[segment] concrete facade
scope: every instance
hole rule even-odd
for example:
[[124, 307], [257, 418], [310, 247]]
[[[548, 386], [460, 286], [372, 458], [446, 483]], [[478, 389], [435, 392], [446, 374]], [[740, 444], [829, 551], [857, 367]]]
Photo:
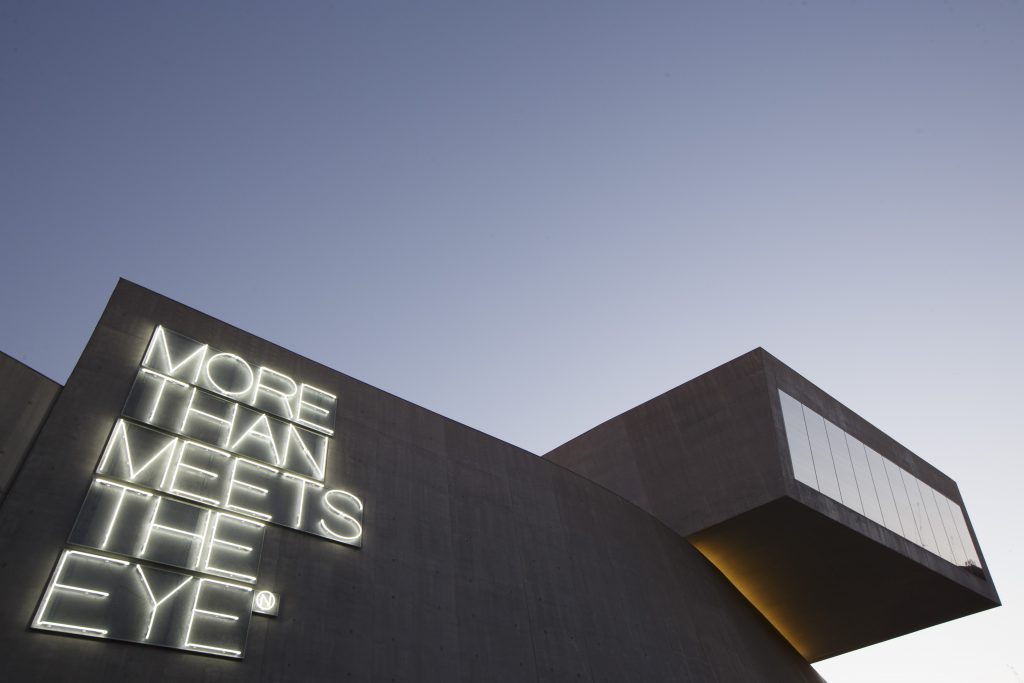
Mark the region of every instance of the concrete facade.
[[0, 424], [0, 502], [1, 504], [28, 451], [60, 390], [60, 385], [0, 351]]
[[[126, 281], [120, 281], [81, 358], [52, 407], [0, 510], [0, 642], [5, 653], [4, 678], [11, 681], [119, 679], [229, 681], [821, 681], [802, 654], [688, 538], [784, 497], [821, 515], [822, 504], [788, 482], [780, 460], [776, 417], [764, 387], [764, 359], [743, 357], [728, 375], [733, 393], [655, 407], [643, 430], [619, 417], [542, 458], [372, 387]], [[29, 626], [79, 511], [111, 427], [119, 416], [148, 343], [157, 324], [312, 382], [338, 396], [336, 429], [329, 467], [364, 504], [362, 547], [349, 547], [275, 526], [267, 526], [258, 583], [282, 596], [278, 618], [253, 616], [243, 659], [228, 659], [157, 647], [42, 632]], [[694, 415], [738, 397], [726, 420], [683, 459], [696, 461], [680, 474], [664, 449], [679, 443], [676, 414]], [[6, 443], [36, 431], [31, 420], [7, 421]], [[686, 480], [695, 476], [705, 483], [707, 495], [685, 495]], [[893, 539], [868, 535], [870, 543], [893, 545]], [[680, 510], [670, 502], [674, 489], [687, 508]]]
[[[701, 550], [770, 620], [809, 661], [821, 660], [1000, 604], [985, 561], [978, 568], [955, 565], [795, 479], [780, 406], [779, 390], [787, 393], [964, 508], [963, 501], [953, 481], [762, 349], [756, 349], [594, 428], [544, 456], [634, 501]], [[981, 550], [967, 516], [966, 522], [974, 545]]]

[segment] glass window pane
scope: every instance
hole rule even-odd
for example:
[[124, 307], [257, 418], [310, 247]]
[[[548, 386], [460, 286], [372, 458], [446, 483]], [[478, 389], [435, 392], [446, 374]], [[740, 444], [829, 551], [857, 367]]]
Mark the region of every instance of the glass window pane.
[[784, 392], [779, 390], [780, 403], [795, 478], [933, 553], [955, 564], [981, 564], [960, 507], [932, 488]]
[[930, 486], [919, 480], [918, 483], [924, 503], [925, 508], [935, 539], [939, 555], [951, 563], [955, 561], [949, 541], [945, 533], [942, 519], [939, 512], [935, 497], [936, 494]]
[[902, 528], [904, 537], [916, 544], [922, 545], [912, 511], [910, 501], [903, 481], [901, 468], [887, 459], [883, 458], [891, 489], [894, 497]]
[[953, 516], [950, 509], [950, 500], [936, 490], [935, 496], [938, 509], [943, 523], [943, 527], [951, 547], [954, 559], [954, 563], [958, 565], [964, 565], [966, 560], [966, 555], [957, 530]]
[[961, 508], [958, 504], [950, 500], [949, 505], [959, 535], [967, 558], [967, 562], [973, 562], [973, 564], [980, 567], [981, 565], [980, 559], [977, 553]]
[[826, 420], [826, 431], [835, 466], [843, 504], [863, 515], [863, 508], [857, 487], [856, 478], [847, 445], [845, 432], [837, 426]]
[[783, 415], [785, 429], [795, 478], [817, 490], [818, 486], [810, 445], [808, 438], [801, 404], [793, 398], [780, 390], [779, 392]]
[[882, 513], [885, 526], [895, 533], [903, 536], [902, 524], [899, 517], [894, 495], [891, 490], [885, 466], [885, 459], [871, 448], [865, 445], [865, 450]]
[[884, 520], [863, 443], [846, 433], [847, 443], [865, 515], [877, 523], [884, 525]]
[[829, 446], [823, 417], [803, 405], [804, 415], [820, 491], [824, 494], [842, 503], [838, 481]]
[[917, 478], [905, 470], [901, 471], [906, 490], [911, 504], [911, 508], [922, 547], [934, 554], [939, 555], [938, 548], [927, 514], [919, 487]]

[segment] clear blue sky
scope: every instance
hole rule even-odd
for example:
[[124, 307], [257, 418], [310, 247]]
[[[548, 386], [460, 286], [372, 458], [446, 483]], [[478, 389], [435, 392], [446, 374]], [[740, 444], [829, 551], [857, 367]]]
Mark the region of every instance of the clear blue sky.
[[126, 277], [375, 385], [538, 453], [755, 346], [763, 346], [958, 481], [1005, 606], [817, 665], [832, 681], [1024, 681], [1024, 573], [1021, 568], [1024, 383], [1024, 3], [1006, 2], [335, 2], [7, 2], [0, 14], [0, 348], [62, 382], [73, 365], [119, 275]]

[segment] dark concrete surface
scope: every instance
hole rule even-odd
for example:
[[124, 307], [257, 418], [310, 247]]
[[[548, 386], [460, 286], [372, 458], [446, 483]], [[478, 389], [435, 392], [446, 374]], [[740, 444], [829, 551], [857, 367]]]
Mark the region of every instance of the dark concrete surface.
[[689, 537], [690, 541], [751, 599], [809, 661], [817, 661], [992, 607], [991, 599], [982, 592], [949, 580], [946, 576], [786, 496]]
[[[720, 681], [821, 681], [820, 677], [708, 560], [672, 528], [623, 497], [563, 467], [388, 394], [132, 284], [121, 281], [0, 511], [0, 640], [4, 681], [401, 681]], [[253, 618], [244, 661], [30, 630], [29, 622], [82, 502], [105, 439], [122, 406], [153, 327], [159, 324], [320, 386], [339, 395], [337, 435], [329, 455], [329, 472], [365, 502], [364, 547], [352, 548], [278, 527], [268, 527], [258, 582], [282, 595], [278, 618]], [[764, 466], [765, 484], [755, 482], [741, 491], [742, 506], [768, 499], [782, 478]], [[770, 420], [750, 427], [750, 437], [772, 432]], [[727, 473], [745, 460], [709, 469], [709, 476]]]
[[603, 423], [545, 455], [545, 459], [565, 466], [618, 493], [652, 513], [683, 537], [780, 497], [785, 491], [785, 474], [780, 464], [761, 351], [752, 351]]
[[6, 354], [0, 351], [0, 506], [22, 463], [24, 458], [60, 390], [60, 385]]

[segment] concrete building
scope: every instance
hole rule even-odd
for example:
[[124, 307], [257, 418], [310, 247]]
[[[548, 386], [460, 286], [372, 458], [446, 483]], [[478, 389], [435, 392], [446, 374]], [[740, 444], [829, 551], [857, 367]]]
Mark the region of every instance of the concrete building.
[[0, 355], [0, 628], [5, 680], [289, 681], [820, 681], [809, 663], [1000, 604], [956, 483], [759, 348], [588, 431], [542, 458], [455, 422], [126, 281], [120, 281], [68, 382], [63, 387]]

